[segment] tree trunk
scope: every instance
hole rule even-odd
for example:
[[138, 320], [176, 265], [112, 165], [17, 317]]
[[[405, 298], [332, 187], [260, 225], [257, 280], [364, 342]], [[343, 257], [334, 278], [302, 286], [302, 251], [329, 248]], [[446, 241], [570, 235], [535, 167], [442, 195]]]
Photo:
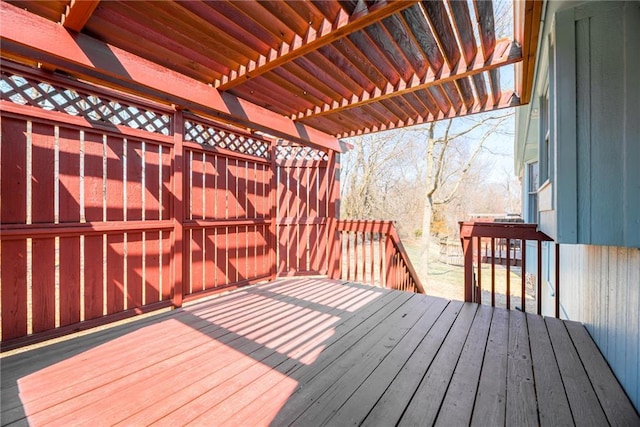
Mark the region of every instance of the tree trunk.
[[426, 284], [428, 272], [428, 266], [429, 248], [431, 236], [431, 225], [433, 213], [433, 193], [436, 187], [435, 178], [435, 155], [434, 151], [435, 145], [434, 132], [435, 124], [431, 123], [428, 129], [428, 133], [426, 167], [425, 200], [423, 210], [422, 231], [420, 247], [420, 265], [417, 271], [422, 279]]

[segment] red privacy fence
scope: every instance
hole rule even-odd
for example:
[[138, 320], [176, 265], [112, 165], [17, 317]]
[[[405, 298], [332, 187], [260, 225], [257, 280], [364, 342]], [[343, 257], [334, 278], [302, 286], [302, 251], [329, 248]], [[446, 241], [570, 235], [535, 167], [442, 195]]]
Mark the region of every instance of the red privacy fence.
[[[328, 271], [327, 216], [335, 216], [334, 157], [326, 152], [290, 146], [256, 134], [171, 108], [31, 69], [4, 65], [0, 82], [2, 94], [0, 191], [1, 255], [0, 281], [3, 349], [174, 304], [213, 292], [275, 277], [277, 254], [284, 273]], [[281, 217], [276, 225], [276, 199], [282, 202]], [[277, 252], [276, 226], [283, 243]]]

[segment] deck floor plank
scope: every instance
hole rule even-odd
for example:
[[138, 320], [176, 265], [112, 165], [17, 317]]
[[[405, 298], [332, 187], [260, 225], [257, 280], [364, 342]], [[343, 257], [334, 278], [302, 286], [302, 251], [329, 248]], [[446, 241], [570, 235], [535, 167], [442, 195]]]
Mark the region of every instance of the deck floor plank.
[[566, 321], [565, 325], [594, 389], [607, 418], [612, 425], [640, 425], [640, 418], [624, 391], [610, 369], [606, 361], [583, 325], [576, 322]]
[[527, 313], [527, 322], [529, 329], [529, 336], [534, 374], [534, 378], [538, 407], [540, 426], [573, 425], [573, 420], [555, 356], [543, 317]]
[[457, 301], [451, 301], [433, 327], [405, 365], [384, 392], [373, 408], [365, 408], [369, 411], [362, 422], [363, 426], [388, 425], [396, 425], [413, 396], [413, 391], [417, 388], [439, 350], [441, 345], [458, 316], [464, 304]]
[[509, 313], [506, 309], [495, 308], [493, 314], [478, 387], [471, 424], [477, 426], [496, 426], [505, 425], [506, 403], [506, 390], [508, 342], [509, 332]]
[[224, 426], [257, 425], [522, 425], [640, 425], [640, 418], [583, 325], [524, 313], [320, 278], [290, 278], [248, 288], [51, 345], [2, 358], [1, 425], [215, 425]]
[[474, 402], [481, 372], [483, 359], [486, 347], [493, 310], [490, 306], [480, 305], [460, 357], [436, 421], [436, 425], [446, 426], [455, 425], [469, 425], [472, 415]]
[[467, 304], [462, 307], [460, 313], [423, 379], [416, 390], [410, 403], [401, 418], [399, 425], [433, 425], [453, 375], [463, 347], [474, 319], [478, 306], [474, 304]]
[[424, 335], [421, 331], [427, 331], [435, 319], [429, 314], [434, 312], [433, 305], [436, 300], [419, 298], [420, 308], [406, 307], [401, 307], [405, 312], [401, 314], [394, 328], [397, 332], [392, 334], [377, 330], [372, 331], [377, 342], [366, 354], [357, 361], [357, 369], [350, 369], [343, 374], [327, 380], [326, 375], [322, 377], [323, 382], [328, 382], [329, 386], [300, 417], [296, 419], [294, 424], [303, 426], [308, 425], [321, 425], [338, 410], [341, 406], [355, 391], [384, 361], [389, 361], [393, 365], [384, 367], [386, 371], [398, 372], [403, 360], [409, 357], [412, 348], [416, 347]]
[[535, 426], [539, 424], [536, 403], [533, 372], [526, 315], [519, 311], [511, 311], [509, 318], [509, 348], [507, 360], [507, 388], [506, 425]]
[[366, 416], [370, 408], [373, 408], [385, 391], [387, 387], [394, 379], [416, 351], [445, 309], [449, 301], [437, 298], [426, 313], [422, 317], [419, 322], [376, 368], [347, 400], [339, 403], [333, 408], [327, 408], [328, 412], [334, 411], [326, 417], [322, 422], [332, 426], [358, 425]]
[[568, 333], [563, 321], [553, 318], [544, 318], [558, 363], [559, 368], [575, 424], [581, 426], [601, 426], [609, 424], [583, 367], [581, 361]]

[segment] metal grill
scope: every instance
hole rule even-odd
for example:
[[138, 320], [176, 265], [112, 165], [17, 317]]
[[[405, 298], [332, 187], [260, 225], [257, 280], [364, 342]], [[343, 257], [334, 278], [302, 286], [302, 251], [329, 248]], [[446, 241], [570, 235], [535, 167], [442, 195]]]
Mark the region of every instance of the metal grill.
[[269, 143], [246, 135], [239, 134], [204, 123], [191, 120], [185, 120], [185, 128], [184, 137], [185, 141], [195, 142], [202, 145], [208, 145], [212, 147], [217, 147], [241, 153], [263, 158], [269, 158]]
[[303, 146], [294, 146], [289, 145], [285, 146], [276, 146], [276, 158], [279, 160], [295, 160], [318, 161], [328, 161], [328, 154], [323, 151], [309, 147]]
[[143, 130], [164, 135], [171, 135], [171, 116], [166, 114], [98, 96], [68, 88], [14, 74], [3, 70], [1, 74], [0, 85], [1, 99], [10, 102], [23, 105], [28, 105], [46, 110], [59, 112], [75, 116], [79, 116], [95, 123], [105, 123]]

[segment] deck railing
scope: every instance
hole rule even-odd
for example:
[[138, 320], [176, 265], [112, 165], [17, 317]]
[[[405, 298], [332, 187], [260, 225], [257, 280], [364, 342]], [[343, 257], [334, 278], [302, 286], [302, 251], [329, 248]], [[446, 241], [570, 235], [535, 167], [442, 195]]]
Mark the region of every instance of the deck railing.
[[339, 261], [330, 277], [346, 280], [352, 280], [388, 288], [425, 294], [423, 286], [410, 260], [394, 226], [391, 221], [351, 220], [338, 220], [336, 228], [339, 235]]
[[[506, 272], [504, 288], [505, 307], [511, 309], [512, 290], [511, 285], [511, 273], [512, 267], [517, 267], [520, 272], [520, 305], [518, 309], [526, 311], [527, 289], [527, 242], [534, 242], [537, 251], [535, 280], [536, 312], [542, 314], [542, 283], [543, 251], [542, 242], [551, 242], [552, 238], [537, 230], [537, 224], [511, 223], [474, 222], [460, 222], [460, 235], [463, 249], [464, 265], [464, 291], [465, 301], [482, 303], [483, 291], [490, 294], [491, 305], [496, 306], [496, 265], [504, 265]], [[555, 244], [555, 269], [554, 310], [555, 316], [559, 318], [559, 245]], [[483, 281], [482, 270], [482, 264], [490, 264], [490, 277]]]

